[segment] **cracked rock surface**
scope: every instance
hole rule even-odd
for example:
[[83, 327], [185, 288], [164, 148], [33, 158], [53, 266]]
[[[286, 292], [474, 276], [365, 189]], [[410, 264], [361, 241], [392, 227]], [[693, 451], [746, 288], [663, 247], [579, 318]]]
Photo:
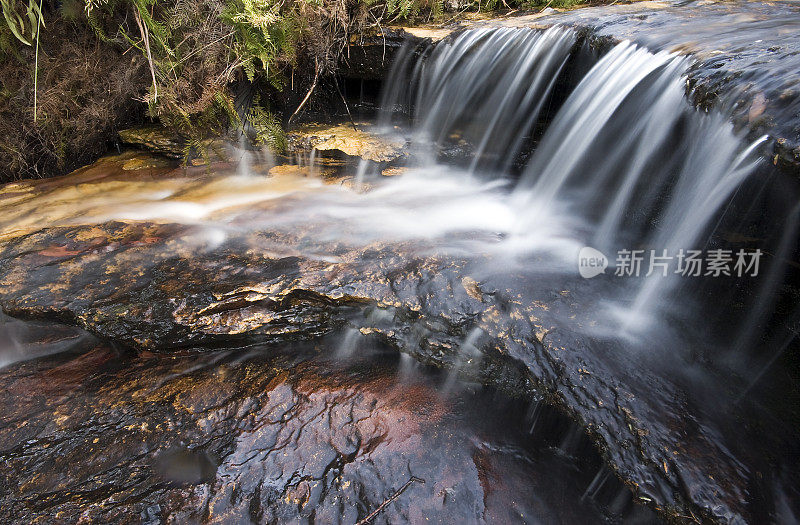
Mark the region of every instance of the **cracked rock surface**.
[[[161, 221], [106, 221], [100, 209], [79, 216], [96, 218], [96, 223], [83, 224], [55, 205], [61, 199], [78, 199], [84, 206], [91, 195], [102, 195], [105, 188], [142, 190], [135, 172], [125, 172], [122, 180], [104, 164], [103, 175], [81, 172], [84, 183], [76, 186], [71, 179], [9, 185], [2, 196], [18, 215], [0, 242], [0, 305], [8, 315], [54, 319], [77, 325], [103, 337], [137, 349], [172, 354], [195, 348], [309, 341], [348, 328], [357, 334], [376, 338], [426, 364], [457, 370], [460, 374], [527, 399], [542, 395], [585, 427], [615, 473], [631, 487], [636, 497], [675, 518], [690, 516], [731, 523], [754, 519], [752, 483], [762, 469], [737, 445], [740, 434], [725, 429], [677, 383], [659, 373], [658, 364], [582, 335], [580, 326], [593, 321], [581, 313], [581, 298], [592, 297], [592, 281], [554, 282], [521, 273], [486, 273], [486, 263], [456, 256], [433, 255], [424, 244], [377, 241], [358, 247], [333, 242], [323, 247], [309, 231], [253, 227], [257, 210], [286, 205], [291, 195], [271, 204], [250, 204], [223, 234], [204, 223]], [[183, 179], [174, 174], [158, 181], [174, 191], [172, 199], [201, 200], [216, 179]], [[40, 199], [49, 199], [50, 221], [40, 224], [34, 211]], [[175, 391], [158, 399], [180, 400], [193, 411], [185, 395]], [[386, 484], [395, 488], [407, 480], [408, 472]], [[337, 453], [352, 454], [354, 445], [343, 443]], [[289, 404], [298, 390], [281, 388]], [[224, 404], [225, 391], [207, 394]], [[324, 465], [330, 465], [335, 452], [328, 450]], [[148, 375], [144, 360], [137, 381]], [[213, 433], [217, 422], [210, 420], [207, 431]]]
[[[575, 459], [528, 445], [524, 424], [512, 408], [488, 394], [464, 391], [443, 397], [429, 374], [398, 377], [396, 356], [384, 354], [346, 363], [328, 358], [332, 348], [295, 345], [290, 354], [274, 346], [170, 355], [120, 353], [84, 335], [82, 350], [18, 363], [0, 370], [0, 416], [5, 423], [0, 429], [0, 518], [5, 523], [306, 523], [355, 523], [372, 514], [393, 495], [399, 494], [372, 517], [372, 523], [520, 523], [524, 522], [573, 523], [604, 519], [593, 500], [580, 497], [589, 480]], [[652, 520], [643, 507], [630, 507], [630, 495], [615, 508], [624, 515]], [[50, 331], [39, 325], [38, 334], [63, 333], [69, 328], [51, 325]]]

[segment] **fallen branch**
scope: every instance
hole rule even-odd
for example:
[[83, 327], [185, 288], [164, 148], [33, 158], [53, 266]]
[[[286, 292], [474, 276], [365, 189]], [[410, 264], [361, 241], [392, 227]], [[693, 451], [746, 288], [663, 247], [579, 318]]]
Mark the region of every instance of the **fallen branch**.
[[319, 77], [319, 66], [318, 61], [319, 60], [315, 59], [315, 76], [312, 84], [306, 95], [292, 115], [288, 118], [287, 125], [291, 123], [295, 116], [297, 116], [309, 99], [313, 92], [317, 84]]
[[366, 517], [355, 524], [358, 525], [366, 525], [373, 519], [389, 504], [395, 500], [414, 482], [424, 484], [426, 480], [413, 476], [404, 484], [404, 485]]

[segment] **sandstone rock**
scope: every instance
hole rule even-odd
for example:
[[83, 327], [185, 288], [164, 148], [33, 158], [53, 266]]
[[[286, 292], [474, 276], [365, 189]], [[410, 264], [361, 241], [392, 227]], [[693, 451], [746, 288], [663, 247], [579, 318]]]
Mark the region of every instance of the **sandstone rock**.
[[381, 170], [381, 175], [385, 177], [389, 177], [398, 176], [403, 174], [407, 172], [409, 168], [405, 167], [389, 167]]
[[369, 132], [369, 127], [362, 124], [358, 131], [349, 124], [339, 124], [333, 125], [313, 124], [304, 126], [292, 131], [288, 134], [289, 146], [290, 151], [295, 152], [310, 151], [315, 150], [323, 155], [353, 157], [377, 163], [387, 163], [399, 160], [406, 155], [406, 141], [395, 137], [388, 137]]
[[[119, 131], [120, 138], [123, 143], [172, 159], [185, 160], [186, 156], [185, 141], [161, 126], [149, 125]], [[191, 158], [187, 162], [192, 166], [205, 166], [209, 161], [213, 162], [228, 161], [230, 146], [226, 141], [219, 139], [208, 139], [201, 142], [202, 151], [190, 151]]]
[[138, 156], [128, 160], [123, 163], [122, 168], [123, 170], [130, 171], [143, 170], [157, 168], [163, 168], [170, 167], [169, 161], [149, 156]]
[[178, 159], [184, 159], [184, 154], [183, 141], [160, 126], [142, 126], [119, 131], [119, 135], [122, 142], [143, 149], [171, 158]]
[[[432, 376], [397, 377], [396, 361], [384, 355], [350, 363], [333, 361], [327, 345], [219, 350], [173, 356], [120, 354], [97, 340], [84, 353], [61, 354], [0, 369], [0, 418], [7, 423], [0, 427], [0, 518], [5, 523], [103, 522], [108, 523], [271, 523], [278, 522], [355, 523], [372, 514], [372, 523], [458, 523], [603, 522], [595, 502], [580, 496], [595, 473], [546, 449], [532, 449], [526, 425], [512, 403], [498, 404], [490, 394], [460, 392], [443, 399]], [[61, 328], [39, 326], [40, 337]], [[625, 513], [642, 515], [635, 507]]]
[[[58, 193], [51, 190], [40, 194], [32, 190], [23, 207], [18, 200], [1, 210], [24, 214], [30, 222], [0, 239], [0, 305], [11, 315], [58, 319], [79, 325], [118, 343], [151, 351], [173, 353], [197, 347], [260, 344], [284, 345], [294, 341], [308, 341], [349, 327], [368, 334], [426, 364], [459, 370], [461, 375], [524, 397], [543, 395], [585, 426], [615, 472], [634, 487], [636, 496], [671, 515], [692, 513], [723, 522], [748, 518], [746, 490], [757, 467], [746, 463], [741, 435], [696, 412], [681, 385], [664, 377], [642, 356], [631, 356], [623, 349], [583, 336], [568, 325], [592, 324], [576, 298], [597, 292], [587, 280], [553, 283], [539, 274], [475, 274], [470, 265], [490, 266], [487, 261], [435, 256], [425, 242], [374, 242], [366, 246], [319, 242], [310, 225], [287, 228], [251, 227], [257, 208], [223, 235], [201, 224], [139, 221], [80, 224], [73, 220], [49, 227], [36, 222], [36, 210], [52, 210]], [[159, 183], [180, 190], [181, 199], [198, 198], [224, 190], [225, 180], [209, 177], [199, 180], [162, 178]], [[471, 333], [477, 354], [466, 363], [458, 351]], [[124, 179], [114, 182], [117, 192], [136, 181]], [[47, 207], [37, 206], [37, 199], [50, 199]], [[315, 248], [310, 254], [297, 248], [303, 246]], [[290, 180], [289, 191], [301, 191]], [[93, 194], [87, 182], [81, 192]]]

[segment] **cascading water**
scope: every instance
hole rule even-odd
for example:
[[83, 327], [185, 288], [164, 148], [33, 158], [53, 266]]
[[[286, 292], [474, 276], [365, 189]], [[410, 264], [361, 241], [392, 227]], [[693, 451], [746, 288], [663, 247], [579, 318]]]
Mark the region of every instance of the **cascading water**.
[[[776, 263], [738, 295], [758, 324], [718, 309], [725, 324], [712, 322], [708, 303], [731, 303], [726, 287], [738, 293], [741, 280], [687, 277], [643, 268], [639, 278], [612, 275], [604, 265], [624, 251], [680, 252], [720, 247], [721, 234], [751, 188], [768, 184], [753, 177], [760, 140], [747, 144], [721, 114], [698, 112], [687, 103], [684, 91], [690, 59], [665, 52], [653, 53], [626, 41], [611, 48], [584, 71], [575, 67], [576, 57], [589, 53], [574, 31], [556, 26], [548, 30], [482, 28], [466, 31], [426, 49], [407, 48], [397, 61], [385, 92], [378, 128], [409, 143], [404, 172], [389, 178], [375, 161], [362, 161], [355, 174], [360, 189], [324, 173], [330, 166], [317, 161], [317, 151], [287, 167], [258, 152], [244, 153], [237, 169], [217, 165], [204, 175], [162, 169], [161, 174], [77, 173], [79, 184], [47, 181], [46, 192], [20, 186], [4, 196], [0, 225], [10, 242], [1, 246], [4, 299], [22, 311], [58, 313], [104, 333], [128, 335], [158, 347], [267, 338], [274, 342], [336, 333], [342, 338], [334, 356], [348, 361], [373, 350], [374, 338], [406, 353], [400, 374], [410, 381], [415, 372], [411, 359], [450, 368], [441, 389], [450, 394], [466, 379], [505, 385], [524, 396], [552, 395], [602, 442], [616, 473], [634, 483], [643, 499], [680, 509], [677, 493], [685, 493], [709, 515], [738, 516], [743, 488], [752, 480], [704, 410], [685, 401], [713, 388], [723, 393], [716, 405], [734, 404], [752, 388], [751, 382], [724, 389], [701, 367], [685, 366], [694, 350], [757, 338], [774, 309], [773, 301], [781, 282], [781, 259], [790, 257], [798, 226], [798, 207], [792, 202], [791, 222], [770, 250]], [[580, 493], [591, 500], [611, 478], [602, 468]], [[558, 448], [573, 455], [584, 434], [571, 425]], [[84, 292], [81, 263], [104, 281]], [[593, 274], [582, 274], [578, 255], [592, 250]], [[535, 405], [529, 426], [543, 433], [542, 407]], [[18, 360], [18, 349], [7, 344], [0, 365]], [[670, 359], [689, 371], [686, 378], [661, 365]], [[793, 339], [784, 338], [764, 366], [769, 366]], [[659, 366], [648, 366], [644, 354], [662, 355]], [[748, 246], [769, 247], [755, 236]], [[198, 273], [184, 282], [183, 271]], [[676, 359], [674, 349], [690, 348]], [[10, 325], [14, 341], [22, 333]]]
[[559, 27], [542, 32], [514, 29], [479, 29], [467, 32], [450, 45], [437, 46], [429, 57], [417, 71], [419, 78], [411, 82], [416, 86], [413, 142], [418, 149], [427, 153], [420, 160], [424, 162], [455, 132], [475, 147], [469, 167], [471, 173], [479, 168], [498, 170], [501, 174], [514, 158], [527, 131], [536, 120], [547, 97], [564, 65], [575, 42], [575, 34]]
[[[413, 101], [410, 138], [416, 148], [414, 162], [432, 178], [446, 169], [439, 158], [453, 137], [473, 145], [464, 180], [475, 174], [497, 178], [513, 188], [499, 199], [509, 218], [499, 252], [528, 254], [517, 260], [523, 265], [538, 253], [537, 267], [569, 277], [574, 274], [578, 250], [585, 245], [595, 248], [612, 260], [620, 250], [652, 250], [674, 256], [684, 250], [704, 248], [725, 206], [758, 162], [755, 151], [764, 138], [747, 146], [721, 114], [704, 114], [689, 106], [683, 93], [690, 59], [666, 52], [652, 53], [629, 42], [620, 43], [603, 56], [578, 83], [547, 128], [518, 180], [509, 171], [565, 64], [576, 39], [571, 31], [557, 27], [541, 32], [519, 29], [476, 29], [465, 32], [414, 62], [408, 52], [398, 61], [384, 101], [384, 123], [391, 121], [387, 115]], [[669, 318], [687, 318], [694, 314], [688, 296], [679, 301], [671, 295], [682, 279], [676, 272], [644, 274], [638, 280], [619, 280], [603, 293], [602, 312], [596, 312], [608, 333], [646, 336], [652, 322]], [[411, 82], [402, 83], [397, 78], [410, 76]]]
[[[663, 52], [654, 54], [623, 41], [602, 58], [573, 91], [547, 131], [515, 189], [514, 197], [521, 211], [520, 234], [537, 228], [543, 217], [567, 213], [582, 220], [585, 243], [611, 255], [622, 249], [644, 248], [670, 254], [705, 246], [710, 227], [719, 217], [720, 211], [758, 162], [753, 152], [765, 137], [747, 147], [720, 114], [702, 115], [687, 105], [682, 92], [690, 59]], [[632, 305], [624, 314], [627, 328], [642, 329], [676, 302], [668, 294], [681, 278], [673, 273], [656, 273], [638, 282], [624, 293], [634, 295]]]
[[[475, 148], [469, 158], [469, 174], [489, 170], [497, 174], [504, 174], [515, 159], [527, 132], [536, 121], [576, 41], [576, 35], [571, 31], [556, 27], [543, 32], [508, 28], [502, 29], [485, 28], [469, 31], [453, 41], [435, 46], [429, 55], [418, 61], [413, 48], [404, 48], [389, 77], [382, 101], [381, 126], [386, 133], [396, 112], [412, 111], [413, 129], [411, 136], [415, 166], [428, 166], [435, 164], [439, 151], [447, 144], [456, 141], [466, 142]], [[360, 178], [367, 173], [368, 166], [363, 162], [359, 168]]]
[[[383, 133], [406, 135], [410, 143], [409, 170], [399, 177], [380, 177], [374, 163], [362, 160], [357, 177], [369, 179], [370, 191], [360, 192], [321, 183], [315, 179], [259, 178], [246, 176], [265, 162], [247, 155], [235, 176], [201, 185], [173, 179], [151, 184], [127, 197], [115, 194], [112, 210], [102, 208], [109, 201], [104, 191], [81, 195], [82, 219], [166, 219], [207, 225], [214, 240], [242, 230], [277, 229], [308, 232], [302, 255], [330, 259], [315, 247], [332, 241], [356, 247], [379, 241], [397, 242], [418, 241], [415, 249], [421, 253], [489, 257], [476, 272], [546, 276], [552, 283], [577, 281], [577, 257], [583, 247], [594, 247], [613, 263], [618, 250], [665, 250], [674, 256], [678, 251], [703, 248], [731, 197], [756, 164], [756, 144], [746, 145], [721, 114], [703, 114], [686, 103], [683, 86], [690, 59], [664, 52], [654, 54], [629, 42], [619, 43], [599, 59], [583, 76], [565, 83], [566, 66], [576, 52], [577, 34], [568, 28], [554, 27], [545, 31], [511, 28], [470, 29], [425, 50], [406, 48], [396, 62], [385, 89], [379, 123]], [[591, 331], [649, 339], [649, 321], [691, 318], [693, 299], [687, 294], [676, 300], [673, 292], [686, 281], [672, 272], [666, 278], [657, 272], [648, 278], [630, 279], [608, 275], [595, 280], [597, 292], [584, 298], [583, 310], [594, 318]], [[313, 152], [304, 169], [316, 174]], [[527, 162], [522, 162], [532, 141], [537, 144]], [[762, 299], [758, 310], [768, 310], [769, 299]], [[219, 246], [203, 237], [201, 245]]]

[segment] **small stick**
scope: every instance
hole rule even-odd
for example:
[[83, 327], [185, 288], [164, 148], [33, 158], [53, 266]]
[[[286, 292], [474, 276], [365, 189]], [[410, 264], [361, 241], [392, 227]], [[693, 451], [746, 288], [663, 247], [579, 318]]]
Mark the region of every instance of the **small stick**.
[[34, 78], [34, 124], [37, 120], [37, 104], [38, 82], [38, 56], [39, 52], [40, 30], [42, 19], [42, 13], [41, 11], [43, 0], [40, 0], [39, 5], [39, 10], [37, 14], [36, 41], [35, 63]]
[[366, 517], [357, 523], [356, 525], [366, 525], [373, 519], [389, 504], [395, 500], [414, 482], [424, 484], [426, 480], [413, 476], [402, 486], [402, 487], [386, 500], [371, 513]]
[[158, 88], [157, 83], [154, 63], [151, 52], [149, 40], [149, 32], [141, 17], [137, 7], [134, 7], [134, 19], [140, 31], [145, 48], [148, 61], [152, 77], [154, 92], [154, 101], [157, 101], [158, 97]]
[[296, 116], [297, 116], [304, 106], [309, 99], [315, 88], [317, 84], [319, 76], [319, 67], [318, 62], [315, 58], [315, 76], [311, 87], [300, 104], [295, 111], [290, 117], [287, 122], [289, 125], [294, 118]]
[[334, 78], [334, 85], [344, 104], [351, 123], [354, 131], [358, 132], [358, 130], [352, 116], [348, 103], [339, 87], [337, 78], [334, 74], [333, 80]]

